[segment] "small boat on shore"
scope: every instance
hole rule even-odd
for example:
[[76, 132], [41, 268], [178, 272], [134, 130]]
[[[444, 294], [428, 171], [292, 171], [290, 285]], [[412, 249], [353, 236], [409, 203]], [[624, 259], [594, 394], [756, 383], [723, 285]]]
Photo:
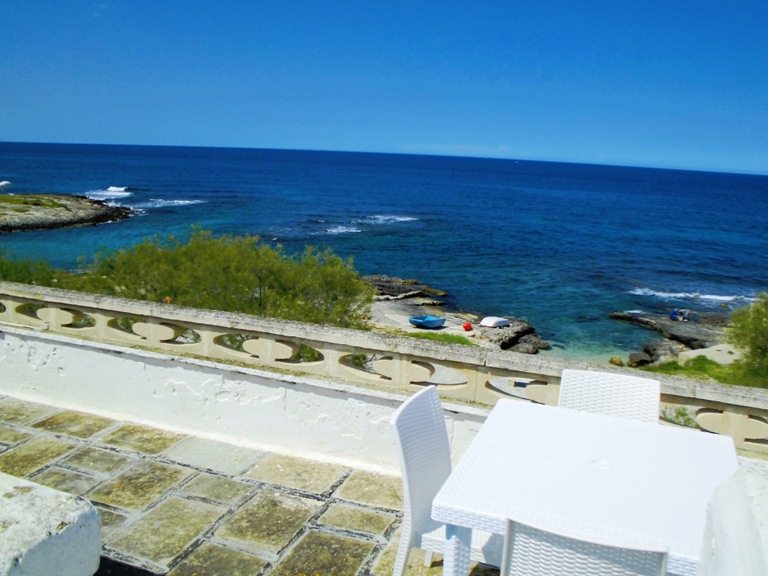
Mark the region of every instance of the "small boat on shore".
[[430, 329], [438, 328], [444, 325], [445, 319], [441, 317], [430, 315], [420, 316], [410, 317], [409, 321], [414, 327]]

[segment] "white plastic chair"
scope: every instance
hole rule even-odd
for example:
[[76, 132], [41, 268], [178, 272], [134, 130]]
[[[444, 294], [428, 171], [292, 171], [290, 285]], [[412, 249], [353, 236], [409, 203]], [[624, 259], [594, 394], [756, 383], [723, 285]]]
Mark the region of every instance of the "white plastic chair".
[[[433, 499], [450, 474], [452, 467], [448, 435], [439, 396], [434, 386], [428, 386], [405, 401], [393, 415], [392, 420], [396, 433], [399, 458], [403, 487], [404, 510], [402, 532], [392, 576], [400, 576], [404, 574], [411, 549], [415, 547], [426, 550], [425, 566], [431, 566], [432, 552], [443, 553], [446, 545], [445, 525], [430, 518]], [[470, 561], [500, 566], [503, 544], [503, 536], [473, 530], [471, 546]]]
[[559, 532], [555, 532], [508, 519], [501, 571], [501, 576], [555, 576], [559, 575], [640, 576], [662, 576], [666, 574], [668, 552], [665, 547], [636, 547], [625, 542], [610, 542], [606, 540], [586, 540]]
[[656, 380], [605, 372], [564, 369], [562, 374], [558, 402], [558, 406], [590, 412], [610, 415], [647, 422], [658, 422], [660, 406], [660, 382]]

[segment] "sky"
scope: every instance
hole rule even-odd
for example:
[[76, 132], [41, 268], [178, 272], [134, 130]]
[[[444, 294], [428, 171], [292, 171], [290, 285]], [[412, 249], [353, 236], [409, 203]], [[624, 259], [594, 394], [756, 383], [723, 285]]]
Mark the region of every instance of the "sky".
[[363, 1], [133, 0], [96, 2], [76, 0], [8, 2], [0, 12], [0, 141], [203, 146], [358, 151], [511, 158], [768, 174], [768, 2], [757, 0], [725, 2], [679, 0], [675, 2], [496, 0], [473, 2], [418, 0]]

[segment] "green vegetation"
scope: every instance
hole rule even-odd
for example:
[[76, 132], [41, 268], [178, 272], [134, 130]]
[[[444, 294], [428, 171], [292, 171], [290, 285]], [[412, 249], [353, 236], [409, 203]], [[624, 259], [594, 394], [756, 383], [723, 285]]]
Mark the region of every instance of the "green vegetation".
[[645, 366], [640, 369], [648, 372], [683, 376], [702, 379], [710, 378], [722, 383], [741, 384], [736, 377], [730, 365], [722, 365], [704, 356], [698, 356], [686, 362], [684, 365], [675, 361], [659, 364]]
[[0, 194], [0, 204], [5, 204], [15, 206], [14, 210], [17, 211], [25, 206], [33, 206], [51, 208], [64, 208], [65, 205], [55, 200], [48, 197], [31, 194], [24, 194], [20, 195], [10, 194]]
[[403, 333], [407, 336], [452, 344], [459, 344], [464, 345], [475, 346], [477, 345], [465, 337], [459, 335], [439, 333], [437, 332], [421, 332], [417, 333]]
[[244, 313], [305, 322], [359, 328], [366, 327], [374, 290], [358, 278], [350, 260], [345, 261], [330, 251], [308, 247], [302, 255], [286, 256], [280, 247], [271, 248], [254, 236], [235, 237], [228, 235], [214, 238], [209, 231], [194, 228], [187, 239], [157, 236], [127, 249], [100, 252], [91, 263], [82, 262], [80, 273], [73, 274], [53, 269], [43, 262], [13, 261], [0, 254], [0, 278], [4, 280], [45, 285], [156, 302], [166, 302], [193, 307]]
[[759, 294], [756, 302], [749, 306], [735, 311], [732, 315], [732, 320], [727, 332], [727, 339], [732, 344], [742, 353], [742, 357], [733, 364], [734, 372], [748, 385], [768, 387], [768, 293], [763, 292]]
[[741, 352], [742, 358], [729, 365], [721, 365], [703, 356], [696, 357], [682, 366], [676, 362], [648, 366], [641, 369], [651, 372], [680, 375], [701, 378], [708, 377], [723, 383], [768, 388], [768, 293], [761, 293], [753, 304], [733, 312], [731, 322], [726, 333], [728, 341]]
[[677, 407], [673, 409], [672, 407], [666, 407], [662, 413], [662, 419], [675, 423], [682, 426], [693, 428], [699, 428], [698, 424], [685, 407]]
[[0, 279], [8, 281], [29, 284], [36, 284], [50, 286], [55, 282], [56, 272], [49, 264], [43, 261], [26, 259], [16, 260], [6, 256], [0, 246]]

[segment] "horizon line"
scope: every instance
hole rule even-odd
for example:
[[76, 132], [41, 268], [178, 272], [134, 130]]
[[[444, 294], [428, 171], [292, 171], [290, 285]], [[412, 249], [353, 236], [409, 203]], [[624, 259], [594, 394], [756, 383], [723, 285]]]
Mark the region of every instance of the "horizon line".
[[277, 151], [296, 152], [316, 152], [350, 154], [364, 154], [402, 156], [447, 158], [461, 158], [498, 161], [561, 164], [593, 166], [655, 170], [659, 170], [752, 176], [768, 176], [768, 168], [764, 171], [751, 171], [697, 168], [669, 166], [654, 166], [639, 164], [612, 163], [593, 161], [582, 161], [498, 156], [466, 155], [443, 153], [366, 150], [345, 150], [322, 148], [313, 149], [309, 148], [273, 148], [257, 146], [210, 145], [188, 144], [146, 144], [124, 143], [69, 142], [11, 141], [0, 140], [0, 144], [25, 144], [48, 145], [137, 147], [178, 148], [187, 148]]

